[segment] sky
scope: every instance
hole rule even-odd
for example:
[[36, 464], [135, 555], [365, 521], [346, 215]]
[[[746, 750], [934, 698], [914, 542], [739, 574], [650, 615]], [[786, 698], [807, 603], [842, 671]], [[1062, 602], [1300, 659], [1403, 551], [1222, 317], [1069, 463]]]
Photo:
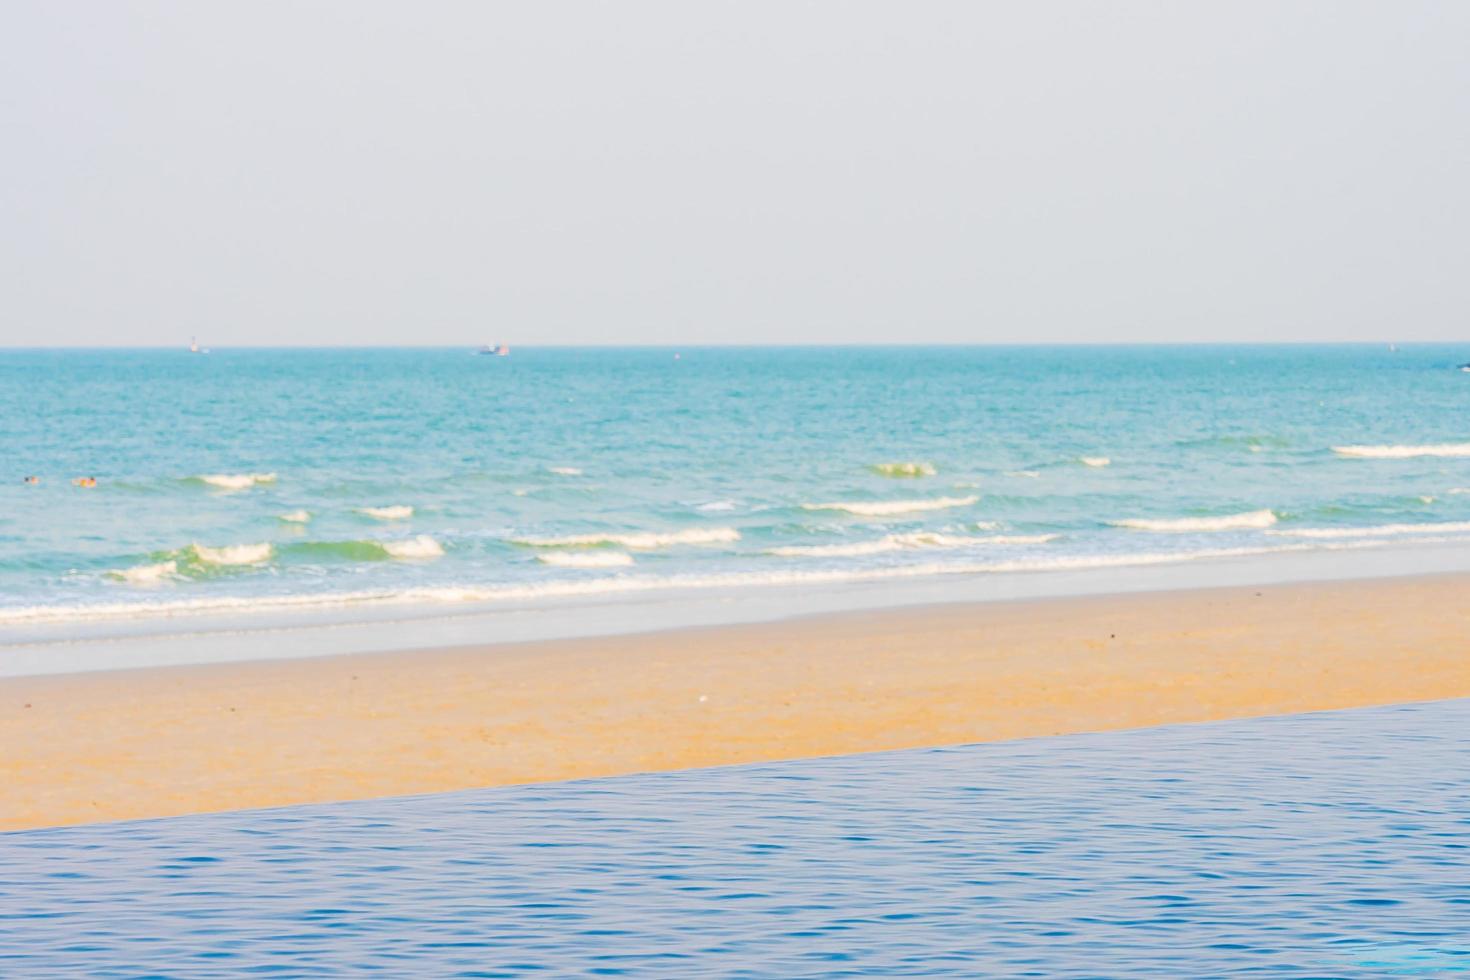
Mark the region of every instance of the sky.
[[1470, 2], [880, 2], [382, 2], [0, 1], [0, 346], [214, 344], [657, 344], [1379, 341], [1470, 340]]

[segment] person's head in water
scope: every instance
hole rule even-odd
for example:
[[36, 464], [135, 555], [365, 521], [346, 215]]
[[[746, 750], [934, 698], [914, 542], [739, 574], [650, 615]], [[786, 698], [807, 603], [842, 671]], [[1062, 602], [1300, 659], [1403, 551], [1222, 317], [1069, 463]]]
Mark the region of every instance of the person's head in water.
[[40, 483], [40, 477], [33, 475], [29, 475], [24, 478], [24, 483], [34, 485]]

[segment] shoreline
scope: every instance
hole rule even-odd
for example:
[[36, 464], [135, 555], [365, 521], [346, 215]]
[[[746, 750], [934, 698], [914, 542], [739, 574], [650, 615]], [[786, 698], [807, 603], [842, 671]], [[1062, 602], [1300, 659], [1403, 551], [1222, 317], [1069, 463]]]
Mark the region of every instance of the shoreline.
[[801, 588], [748, 585], [721, 589], [677, 588], [552, 599], [527, 603], [385, 604], [284, 614], [255, 613], [65, 622], [20, 632], [0, 626], [0, 679], [22, 676], [466, 646], [498, 645], [766, 622], [858, 611], [914, 609], [934, 605], [1006, 602], [1185, 591], [1233, 586], [1433, 577], [1470, 572], [1470, 557], [1461, 543], [1417, 542], [1345, 551], [1317, 550], [1180, 562], [1126, 564], [1108, 568], [974, 574], [934, 574], [892, 578], [839, 580]]
[[1470, 659], [1462, 654], [1470, 613], [1462, 602], [1470, 575], [1455, 574], [955, 603], [824, 613], [785, 620], [553, 640], [0, 678], [1, 830], [443, 791], [631, 773], [967, 743], [1470, 696]]

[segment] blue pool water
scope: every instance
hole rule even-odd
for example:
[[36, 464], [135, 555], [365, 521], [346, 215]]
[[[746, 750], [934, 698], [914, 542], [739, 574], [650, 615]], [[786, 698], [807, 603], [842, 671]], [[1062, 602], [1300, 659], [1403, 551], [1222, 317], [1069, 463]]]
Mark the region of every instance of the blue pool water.
[[0, 834], [0, 974], [7, 977], [476, 976], [856, 977], [861, 976], [1216, 977], [1437, 977], [1470, 974], [1470, 700], [1250, 720], [360, 802]]
[[504, 359], [455, 350], [46, 351], [0, 351], [0, 642], [36, 628], [105, 620], [159, 621], [184, 614], [266, 617], [288, 610], [489, 604], [584, 596], [614, 597], [673, 587], [687, 592], [1199, 562], [1231, 555], [1358, 554], [1385, 546], [1470, 541], [1470, 376], [1454, 369], [1467, 352], [1450, 346], [1328, 347], [745, 349], [575, 349], [519, 349]]

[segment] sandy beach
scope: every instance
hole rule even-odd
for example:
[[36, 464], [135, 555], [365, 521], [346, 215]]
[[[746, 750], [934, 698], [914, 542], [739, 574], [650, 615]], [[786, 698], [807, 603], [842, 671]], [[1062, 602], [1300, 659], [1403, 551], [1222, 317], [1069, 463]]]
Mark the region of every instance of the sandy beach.
[[403, 794], [1329, 709], [1470, 695], [1470, 607], [1463, 602], [1470, 576], [1433, 577], [922, 607], [630, 636], [20, 678], [0, 680], [0, 828], [13, 829]]

